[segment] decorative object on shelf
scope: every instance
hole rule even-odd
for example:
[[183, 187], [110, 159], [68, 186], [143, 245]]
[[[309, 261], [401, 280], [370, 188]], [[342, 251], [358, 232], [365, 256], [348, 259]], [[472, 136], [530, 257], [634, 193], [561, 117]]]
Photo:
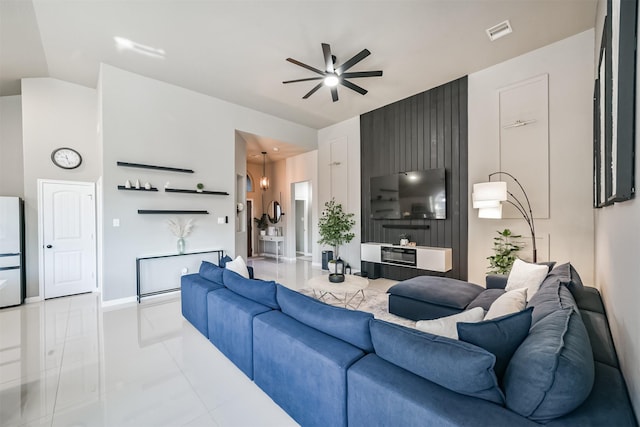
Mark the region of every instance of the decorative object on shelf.
[[[473, 189], [473, 208], [479, 209], [478, 214], [479, 218], [502, 219], [502, 202], [506, 202], [512, 205], [523, 217], [530, 228], [533, 252], [533, 263], [537, 262], [537, 251], [534, 219], [529, 199], [523, 187], [517, 179], [512, 174], [505, 172], [500, 171], [489, 174], [489, 182], [474, 184]], [[506, 181], [491, 181], [491, 177], [500, 174], [505, 175], [511, 178], [519, 187], [524, 197], [526, 204], [526, 208], [512, 192], [508, 191]]]
[[345, 278], [345, 264], [343, 260], [339, 258], [335, 260], [330, 261], [334, 268], [334, 273], [329, 275], [329, 281], [333, 283], [339, 283], [344, 282]]
[[353, 220], [354, 214], [344, 212], [341, 204], [335, 202], [334, 197], [331, 200], [325, 203], [325, 209], [322, 214], [318, 224], [319, 228], [319, 233], [321, 238], [317, 243], [333, 246], [335, 259], [339, 258], [338, 250], [340, 245], [350, 242], [356, 235], [350, 231], [356, 222]]
[[79, 152], [71, 148], [66, 147], [62, 147], [54, 150], [51, 155], [51, 159], [54, 164], [59, 167], [65, 169], [74, 169], [80, 166], [82, 162], [82, 157]]
[[194, 171], [190, 169], [177, 168], [171, 167], [151, 165], [145, 164], [125, 162], [117, 161], [117, 166], [125, 167], [129, 167], [149, 169], [168, 171], [173, 172], [190, 173], [194, 173]]
[[405, 246], [409, 244], [410, 235], [406, 233], [401, 233], [399, 236], [400, 242], [399, 242], [401, 246]]
[[199, 182], [196, 186], [197, 190], [196, 191], [200, 193], [202, 193], [204, 188], [204, 184], [200, 183]]
[[139, 179], [136, 179], [135, 186], [136, 189], [140, 189], [140, 184]]
[[269, 187], [269, 180], [267, 176], [266, 175], [266, 157], [267, 153], [268, 152], [264, 151], [262, 152], [263, 158], [263, 173], [259, 184], [260, 188], [264, 191], [268, 189]]
[[185, 251], [185, 242], [184, 238], [189, 235], [194, 225], [194, 220], [190, 218], [184, 221], [183, 221], [178, 218], [172, 218], [166, 221], [169, 228], [173, 235], [178, 238], [177, 243], [177, 249], [179, 254], [183, 254]]
[[118, 190], [140, 191], [148, 191], [157, 192], [158, 190], [157, 188], [153, 187], [150, 184], [148, 188], [144, 187], [139, 188], [131, 187], [132, 186], [127, 187], [123, 185], [119, 185], [117, 186]]
[[236, 206], [236, 210], [238, 214], [239, 213], [243, 211], [244, 211], [244, 204], [240, 202], [238, 202]]
[[260, 231], [260, 234], [264, 236], [265, 234], [266, 236], [266, 228], [267, 230], [269, 224], [268, 219], [267, 213], [263, 213], [261, 217], [259, 218], [253, 218], [256, 223], [256, 225]]
[[183, 193], [196, 194], [218, 195], [229, 195], [229, 193], [228, 192], [218, 191], [208, 191], [204, 190], [200, 191], [197, 190], [185, 189], [165, 188], [165, 192]]
[[167, 181], [164, 186], [165, 190], [166, 189], [170, 187], [170, 183], [171, 182]]
[[513, 235], [509, 229], [505, 229], [502, 231], [497, 231], [498, 237], [494, 237], [493, 250], [495, 254], [487, 258], [490, 264], [489, 271], [488, 269], [489, 274], [495, 274], [508, 275], [517, 257], [517, 253], [522, 247], [519, 242], [515, 242], [510, 239], [517, 239], [523, 237], [520, 235]]
[[147, 181], [144, 185], [144, 187], [146, 190], [150, 190], [152, 187], [150, 183], [148, 182]]
[[128, 189], [130, 189], [132, 186], [130, 180], [126, 180], [124, 187]]

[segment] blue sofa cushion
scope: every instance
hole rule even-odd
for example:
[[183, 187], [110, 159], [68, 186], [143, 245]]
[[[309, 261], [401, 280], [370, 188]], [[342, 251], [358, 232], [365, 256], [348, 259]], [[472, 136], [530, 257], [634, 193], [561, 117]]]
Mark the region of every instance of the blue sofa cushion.
[[273, 281], [266, 281], [255, 279], [248, 279], [230, 270], [223, 269], [223, 285], [237, 294], [273, 309], [280, 309], [276, 297], [276, 283]]
[[183, 316], [200, 332], [206, 337], [208, 337], [207, 304], [207, 293], [214, 291], [224, 289], [224, 285], [204, 279], [198, 274], [181, 275], [181, 308]]
[[374, 318], [372, 314], [328, 305], [324, 303], [289, 289], [281, 285], [277, 285], [277, 299], [282, 312], [304, 324], [349, 343], [367, 352], [374, 352], [369, 327], [369, 320]]
[[199, 271], [199, 275], [203, 278], [216, 283], [223, 284], [223, 268], [220, 267], [212, 263], [206, 261], [202, 261]]
[[498, 298], [505, 293], [504, 289], [487, 289], [478, 295], [466, 308], [466, 311], [476, 307], [480, 307], [487, 311], [488, 311], [492, 303]]
[[523, 311], [493, 319], [476, 323], [458, 323], [457, 328], [459, 339], [483, 348], [494, 354], [496, 358], [494, 370], [499, 380], [503, 377], [509, 362], [516, 350], [528, 335], [531, 322], [531, 314], [533, 309], [530, 308]]
[[301, 425], [313, 427], [347, 426], [347, 371], [352, 364], [366, 354], [362, 350], [342, 340], [323, 333], [298, 321], [276, 310], [255, 316], [253, 325], [254, 341], [254, 382]]
[[527, 308], [533, 307], [532, 320], [532, 325], [534, 325], [539, 321], [548, 315], [556, 311], [568, 308], [577, 310], [577, 305], [571, 293], [567, 287], [563, 285], [560, 276], [549, 274], [542, 283], [538, 292], [527, 302]]
[[559, 277], [564, 285], [573, 293], [580, 290], [584, 288], [584, 286], [580, 276], [573, 266], [569, 263], [565, 263], [557, 266], [548, 274], [551, 276], [555, 276]]
[[566, 414], [578, 407], [590, 394], [594, 381], [594, 366], [593, 355], [587, 332], [579, 314], [574, 309], [562, 309], [550, 314], [531, 327], [529, 334], [513, 356], [507, 368], [503, 381], [507, 407], [517, 413], [536, 421], [548, 421]]
[[478, 285], [463, 281], [444, 277], [428, 276], [419, 276], [401, 282], [391, 287], [387, 292], [390, 294], [409, 298], [425, 302], [453, 308], [461, 310], [466, 308], [469, 303], [486, 289]]
[[231, 261], [233, 260], [230, 256], [226, 255], [224, 257], [220, 259], [219, 264], [219, 265], [221, 268], [225, 268], [226, 267], [226, 263]]
[[426, 379], [458, 393], [483, 399], [499, 404], [504, 404], [504, 396], [498, 385], [497, 379], [493, 369], [495, 358], [493, 354], [484, 349], [468, 343], [426, 333], [378, 320], [371, 320], [370, 324], [372, 341], [377, 355], [381, 358]]
[[271, 311], [271, 308], [243, 297], [229, 290], [224, 288], [216, 292], [211, 292], [207, 295], [209, 340], [239, 368], [250, 378], [253, 379], [253, 318], [259, 314]]
[[369, 354], [350, 367], [347, 374], [348, 427], [394, 426], [403, 427], [407, 426], [446, 427], [466, 426], [481, 427], [540, 427], [540, 425], [520, 416], [504, 407], [485, 400], [472, 398], [447, 389], [388, 362], [373, 354]]

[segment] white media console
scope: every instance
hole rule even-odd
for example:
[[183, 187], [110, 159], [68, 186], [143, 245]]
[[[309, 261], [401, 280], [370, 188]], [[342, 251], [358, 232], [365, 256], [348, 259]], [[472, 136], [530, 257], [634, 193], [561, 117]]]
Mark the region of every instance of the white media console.
[[367, 262], [400, 266], [440, 272], [446, 272], [452, 269], [452, 249], [448, 248], [417, 246], [404, 246], [381, 243], [376, 243], [370, 242], [361, 244], [361, 260]]

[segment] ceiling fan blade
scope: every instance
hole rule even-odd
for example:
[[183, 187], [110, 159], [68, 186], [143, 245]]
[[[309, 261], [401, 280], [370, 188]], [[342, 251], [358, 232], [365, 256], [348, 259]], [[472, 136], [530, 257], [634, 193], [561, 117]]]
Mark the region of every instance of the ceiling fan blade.
[[334, 68], [331, 51], [330, 45], [325, 43], [322, 43], [322, 48], [325, 62], [326, 66], [326, 71], [329, 73], [334, 73]]
[[293, 80], [283, 81], [283, 85], [284, 84], [299, 82], [310, 81], [317, 80], [321, 80], [325, 78], [323, 77], [311, 77], [313, 78], [309, 78], [299, 79]]
[[350, 82], [346, 80], [342, 80], [341, 79], [340, 84], [363, 95], [365, 95], [368, 91], [361, 87]]
[[321, 86], [322, 88], [323, 82], [321, 82], [312, 89], [305, 95], [304, 94], [303, 99], [307, 99], [308, 98], [317, 91]]
[[370, 55], [370, 51], [366, 49], [363, 49], [362, 51], [341, 65], [336, 69], [336, 73], [341, 74], [343, 73], [356, 64], [365, 58]]
[[326, 72], [323, 72], [315, 68], [291, 58], [286, 58], [287, 61], [316, 73], [324, 76]]
[[367, 71], [363, 72], [357, 72], [343, 73], [340, 77], [347, 78], [351, 78], [372, 77], [378, 77], [383, 75], [383, 71]]
[[333, 102], [337, 102], [338, 100], [338, 96], [337, 87], [332, 87], [331, 89], [331, 93], [333, 101]]

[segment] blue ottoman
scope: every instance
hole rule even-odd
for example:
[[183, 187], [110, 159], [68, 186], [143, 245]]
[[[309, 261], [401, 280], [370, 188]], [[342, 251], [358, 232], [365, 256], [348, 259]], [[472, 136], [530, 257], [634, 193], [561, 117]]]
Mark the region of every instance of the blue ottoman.
[[455, 279], [433, 276], [419, 276], [401, 282], [393, 286], [388, 290], [389, 296], [389, 312], [402, 317], [414, 320], [424, 320], [438, 318], [455, 314], [462, 311], [486, 289], [475, 284]]

